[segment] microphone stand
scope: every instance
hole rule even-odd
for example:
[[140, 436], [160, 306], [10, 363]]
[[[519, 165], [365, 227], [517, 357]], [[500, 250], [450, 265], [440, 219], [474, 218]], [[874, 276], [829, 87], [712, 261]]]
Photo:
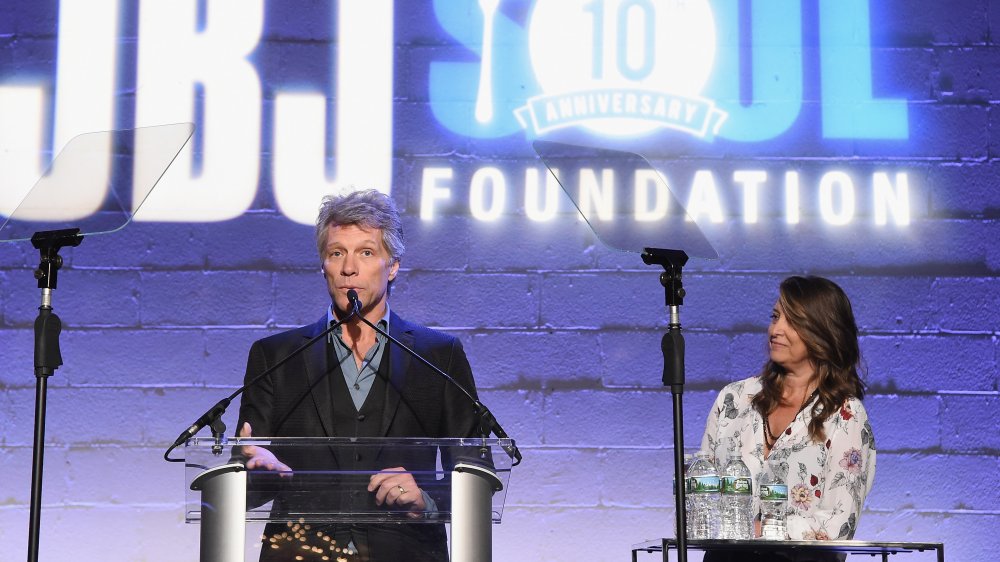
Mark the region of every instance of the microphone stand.
[[[351, 313], [368, 326], [402, 349], [412, 357], [416, 359], [459, 389], [471, 402], [479, 420], [480, 438], [487, 439], [491, 433], [496, 435], [499, 439], [510, 439], [489, 409], [451, 376], [430, 362], [422, 356], [367, 319], [360, 313], [361, 303], [356, 292], [351, 289], [347, 295], [352, 307]], [[522, 461], [522, 456], [512, 438], [509, 446], [502, 447], [513, 460], [512, 466], [517, 466]]]
[[661, 340], [661, 349], [664, 358], [663, 381], [664, 386], [670, 386], [673, 400], [673, 436], [674, 456], [676, 533], [679, 562], [687, 562], [687, 548], [684, 473], [683, 456], [683, 423], [682, 400], [684, 381], [684, 340], [681, 331], [679, 308], [683, 303], [685, 293], [682, 282], [682, 268], [688, 260], [688, 256], [684, 251], [652, 248], [645, 248], [642, 258], [646, 265], [661, 265], [665, 270], [660, 276], [660, 282], [665, 291], [665, 299], [669, 312], [668, 330]]
[[163, 457], [167, 462], [184, 462], [184, 459], [173, 459], [168, 456], [174, 449], [183, 444], [205, 426], [209, 426], [216, 441], [212, 448], [214, 454], [218, 455], [222, 454], [224, 448], [226, 427], [221, 417], [226, 411], [232, 400], [292, 359], [321, 339], [325, 338], [335, 329], [357, 315], [359, 311], [356, 307], [346, 317], [330, 324], [327, 329], [312, 338], [251, 380], [243, 385], [227, 397], [219, 401], [188, 428], [182, 432], [172, 445], [166, 450]]

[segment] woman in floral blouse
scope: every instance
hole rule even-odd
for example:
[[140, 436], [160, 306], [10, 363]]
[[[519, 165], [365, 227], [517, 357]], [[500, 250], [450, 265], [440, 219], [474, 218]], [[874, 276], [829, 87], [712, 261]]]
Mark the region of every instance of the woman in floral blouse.
[[[821, 277], [790, 277], [782, 282], [768, 331], [769, 359], [758, 376], [728, 384], [719, 395], [709, 415], [701, 446], [718, 463], [725, 463], [729, 444], [735, 441], [742, 458], [756, 478], [766, 473], [779, 477], [789, 486], [786, 525], [789, 540], [847, 540], [854, 536], [865, 498], [873, 483], [876, 453], [872, 430], [861, 400], [865, 391], [858, 373], [859, 358], [858, 332], [850, 303], [842, 288]], [[755, 494], [754, 513], [760, 513]]]

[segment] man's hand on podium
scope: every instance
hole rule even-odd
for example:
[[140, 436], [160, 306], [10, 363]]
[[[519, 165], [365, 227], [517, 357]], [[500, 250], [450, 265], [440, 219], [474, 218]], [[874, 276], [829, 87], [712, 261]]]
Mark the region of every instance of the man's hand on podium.
[[[242, 455], [247, 459], [244, 464], [248, 470], [277, 471], [281, 478], [289, 478], [293, 475], [290, 467], [278, 460], [276, 456], [269, 450], [263, 447], [250, 445], [252, 446], [241, 446]], [[248, 422], [244, 422], [243, 426], [240, 428], [238, 436], [242, 438], [248, 438], [252, 437], [252, 428]]]
[[418, 486], [412, 475], [402, 467], [394, 467], [379, 472], [371, 477], [368, 488], [368, 492], [374, 492], [377, 505], [395, 506], [408, 509], [411, 517], [422, 517], [427, 507], [422, 490]]

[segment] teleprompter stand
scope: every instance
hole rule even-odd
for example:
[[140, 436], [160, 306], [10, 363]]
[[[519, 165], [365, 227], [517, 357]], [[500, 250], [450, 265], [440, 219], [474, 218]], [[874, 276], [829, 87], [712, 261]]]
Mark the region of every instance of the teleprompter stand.
[[[683, 421], [682, 398], [685, 380], [684, 346], [679, 313], [685, 294], [682, 281], [682, 269], [690, 257], [714, 259], [719, 256], [670, 190], [662, 175], [644, 157], [633, 153], [586, 146], [587, 138], [579, 144], [535, 140], [533, 147], [593, 232], [607, 248], [640, 255], [646, 265], [660, 265], [664, 270], [659, 279], [664, 289], [669, 315], [668, 329], [661, 342], [661, 349], [664, 359], [663, 384], [670, 387], [673, 399], [673, 435], [675, 487], [675, 518], [679, 560], [686, 562], [686, 527], [683, 461]], [[599, 205], [594, 202], [583, 188], [575, 189], [571, 170], [583, 169], [600, 170], [602, 192], [610, 195]], [[651, 209], [658, 209], [659, 216], [650, 219]], [[581, 179], [578, 183], [582, 186], [588, 182]]]
[[[659, 278], [665, 292], [665, 302], [669, 312], [668, 328], [661, 341], [661, 349], [664, 361], [662, 381], [665, 386], [669, 386], [672, 394], [673, 419], [674, 472], [677, 475], [684, 475], [683, 454], [683, 412], [682, 403], [685, 372], [684, 340], [682, 335], [679, 310], [685, 295], [682, 277], [682, 269], [688, 260], [688, 256], [684, 251], [653, 248], [645, 248], [641, 258], [646, 265], [661, 265], [664, 269]], [[687, 546], [684, 477], [674, 478], [675, 491], [676, 530], [678, 557], [679, 562], [686, 562]]]
[[52, 293], [57, 288], [58, 272], [63, 264], [61, 248], [79, 246], [85, 236], [115, 232], [126, 226], [193, 133], [194, 126], [191, 122], [153, 127], [81, 134], [69, 140], [49, 167], [0, 226], [0, 242], [30, 241], [40, 254], [40, 262], [34, 272], [41, 294], [41, 304], [34, 325], [34, 370], [36, 385], [27, 561], [38, 561], [48, 378], [63, 364], [59, 342], [62, 324], [52, 307]]
[[34, 369], [36, 381], [32, 467], [29, 520], [29, 543], [28, 560], [37, 560], [40, 518], [47, 389], [47, 380], [62, 363], [59, 341], [61, 321], [52, 308], [52, 291], [57, 288], [58, 272], [62, 265], [62, 259], [59, 253], [60, 248], [78, 246], [83, 240], [78, 228], [34, 233], [31, 239], [32, 244], [40, 253], [40, 263], [34, 273], [41, 291], [41, 304], [34, 325]]

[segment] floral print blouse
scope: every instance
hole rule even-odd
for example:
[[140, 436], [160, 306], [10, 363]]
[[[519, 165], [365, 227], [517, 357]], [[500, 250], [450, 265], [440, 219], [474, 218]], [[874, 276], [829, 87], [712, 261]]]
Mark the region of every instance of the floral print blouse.
[[873, 483], [876, 457], [874, 438], [867, 414], [860, 400], [852, 397], [824, 423], [825, 442], [814, 442], [808, 436], [808, 425], [811, 419], [812, 401], [800, 411], [787, 429], [780, 434], [768, 457], [764, 458], [764, 430], [762, 418], [751, 405], [752, 397], [761, 390], [759, 377], [754, 377], [729, 384], [721, 391], [710, 412], [700, 449], [709, 454], [720, 470], [727, 460], [730, 443], [736, 441], [742, 458], [754, 476], [754, 513], [759, 513], [756, 482], [764, 472], [780, 478], [789, 486], [786, 523], [788, 538], [792, 540], [846, 540], [854, 537], [864, 500]]

